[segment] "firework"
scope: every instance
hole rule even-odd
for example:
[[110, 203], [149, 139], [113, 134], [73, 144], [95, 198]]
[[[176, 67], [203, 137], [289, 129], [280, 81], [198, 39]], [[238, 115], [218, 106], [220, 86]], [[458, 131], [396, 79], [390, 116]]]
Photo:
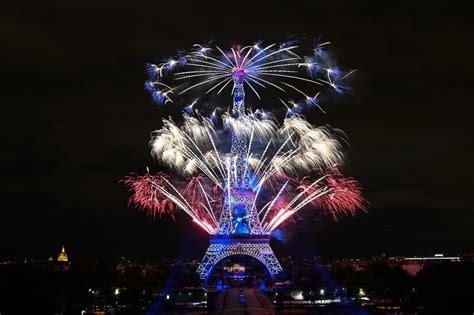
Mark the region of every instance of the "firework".
[[[132, 190], [131, 202], [154, 213], [167, 213], [183, 208], [192, 213], [191, 219], [213, 226], [208, 232], [217, 228], [226, 186], [236, 175], [231, 172], [233, 157], [231, 153], [232, 134], [245, 134], [249, 140], [246, 154], [248, 162], [246, 171], [249, 175], [250, 186], [255, 193], [252, 202], [256, 205], [267, 204], [259, 210], [261, 223], [269, 233], [296, 212], [308, 205], [321, 209], [335, 218], [342, 214], [355, 214], [358, 209], [364, 209], [361, 191], [355, 180], [343, 176], [338, 168], [344, 161], [339, 138], [343, 137], [341, 132], [327, 127], [317, 127], [310, 124], [300, 116], [287, 117], [279, 127], [272, 119], [259, 119], [254, 115], [249, 115], [240, 121], [223, 114], [221, 127], [216, 126], [211, 120], [203, 117], [197, 118], [185, 115], [182, 124], [176, 124], [171, 120], [163, 119], [163, 128], [152, 133], [151, 147], [153, 157], [164, 167], [179, 174], [183, 183], [171, 184], [169, 177], [159, 176], [129, 177], [126, 182]], [[178, 202], [176, 207], [171, 207], [164, 201], [165, 193], [173, 197], [173, 203]], [[165, 204], [166, 208], [157, 205]]]
[[[262, 42], [252, 45], [242, 46], [236, 45], [225, 51], [218, 46], [205, 46], [196, 44], [186, 52], [181, 51], [174, 58], [167, 58], [160, 64], [147, 64], [146, 68], [150, 79], [145, 84], [146, 89], [150, 92], [153, 100], [159, 104], [171, 103], [175, 99], [182, 100], [185, 95], [197, 92], [198, 97], [213, 93], [217, 95], [228, 92], [234, 93], [235, 87], [234, 82], [236, 78], [241, 79], [243, 85], [260, 100], [262, 99], [260, 92], [265, 89], [273, 89], [277, 92], [294, 92], [299, 96], [298, 101], [291, 100], [285, 103], [290, 114], [300, 111], [305, 108], [319, 107], [318, 89], [329, 87], [339, 93], [343, 92], [347, 89], [345, 82], [353, 71], [343, 72], [338, 68], [332, 66], [333, 61], [326, 52], [326, 48], [329, 42], [315, 43], [312, 55], [300, 55], [297, 41], [292, 40], [285, 43], [262, 46]], [[194, 110], [198, 100], [194, 99], [185, 109], [188, 113]], [[297, 85], [302, 83], [309, 86], [307, 92]]]
[[159, 173], [155, 175], [146, 174], [142, 176], [132, 173], [124, 178], [121, 182], [128, 186], [133, 193], [129, 199], [129, 205], [136, 205], [139, 209], [147, 211], [149, 215], [154, 216], [168, 213], [172, 215], [175, 208], [175, 203], [164, 195], [155, 189], [154, 190], [154, 185], [163, 185], [168, 177], [165, 173]]

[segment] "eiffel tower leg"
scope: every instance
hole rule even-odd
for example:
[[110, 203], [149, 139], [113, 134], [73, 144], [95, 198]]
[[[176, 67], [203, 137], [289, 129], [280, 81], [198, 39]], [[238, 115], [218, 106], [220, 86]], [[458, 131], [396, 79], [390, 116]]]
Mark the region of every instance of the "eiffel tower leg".
[[211, 239], [210, 245], [201, 263], [198, 267], [197, 272], [202, 280], [207, 280], [216, 265], [222, 260], [230, 256], [241, 255], [249, 256], [255, 258], [263, 264], [272, 278], [274, 278], [283, 270], [269, 244], [269, 237], [266, 235], [253, 235], [249, 237], [239, 237], [214, 235]]
[[268, 243], [263, 245], [263, 244], [259, 246], [259, 250], [258, 254], [260, 258], [259, 260], [264, 263], [264, 264], [269, 271], [273, 278], [274, 278], [280, 274], [282, 270], [282, 268], [275, 255], [269, 244]]

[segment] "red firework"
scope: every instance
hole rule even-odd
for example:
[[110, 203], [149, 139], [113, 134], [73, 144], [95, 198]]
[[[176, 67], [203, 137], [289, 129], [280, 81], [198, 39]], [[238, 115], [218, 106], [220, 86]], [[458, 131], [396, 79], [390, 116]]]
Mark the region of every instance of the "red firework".
[[[324, 210], [329, 215], [331, 215], [336, 222], [340, 214], [349, 214], [353, 217], [360, 210], [366, 212], [365, 200], [362, 196], [362, 190], [355, 179], [343, 176], [338, 169], [334, 168], [326, 173], [326, 174], [318, 184], [308, 189], [304, 194], [307, 196], [320, 189], [324, 189], [322, 194], [310, 202], [314, 207]], [[300, 184], [299, 189], [304, 190], [310, 185], [311, 181], [306, 178]]]
[[148, 173], [142, 176], [132, 173], [131, 173], [122, 180], [120, 182], [129, 187], [129, 191], [132, 193], [129, 199], [129, 206], [133, 204], [137, 206], [138, 208], [147, 212], [147, 214], [153, 216], [165, 214], [167, 213], [173, 216], [173, 213], [175, 209], [175, 204], [168, 198], [161, 193], [156, 187], [156, 185], [166, 187], [168, 183], [164, 180], [170, 178], [165, 174], [160, 172], [156, 175], [152, 175]]

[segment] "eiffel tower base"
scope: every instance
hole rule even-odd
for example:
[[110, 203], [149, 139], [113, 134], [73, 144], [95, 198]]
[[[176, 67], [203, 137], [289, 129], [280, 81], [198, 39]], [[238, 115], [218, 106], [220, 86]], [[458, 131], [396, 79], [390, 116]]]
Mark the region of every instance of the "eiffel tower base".
[[212, 273], [216, 265], [222, 260], [228, 257], [238, 255], [245, 255], [255, 258], [263, 264], [272, 278], [274, 278], [280, 274], [282, 270], [282, 268], [272, 250], [269, 244], [269, 235], [264, 235], [246, 234], [240, 235], [235, 234], [231, 235], [211, 235], [210, 244], [203, 259], [198, 267], [197, 272], [199, 275], [201, 280], [206, 281]]

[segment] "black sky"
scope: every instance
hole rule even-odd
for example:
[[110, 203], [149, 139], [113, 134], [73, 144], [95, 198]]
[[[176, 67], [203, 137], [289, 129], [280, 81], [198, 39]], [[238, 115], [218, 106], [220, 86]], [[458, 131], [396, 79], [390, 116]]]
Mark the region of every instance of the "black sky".
[[273, 1], [269, 4], [254, 2], [156, 1], [112, 1], [46, 1], [25, 3], [0, 10], [2, 112], [0, 119], [2, 131], [1, 170], [0, 257], [48, 257], [55, 254], [64, 243], [73, 258], [126, 256], [137, 258], [184, 255], [201, 256], [207, 245], [207, 235], [186, 220], [153, 220], [127, 206], [128, 192], [116, 182], [130, 171], [144, 172], [145, 167], [153, 165], [148, 148], [149, 132], [160, 127], [162, 117], [179, 116], [179, 110], [171, 104], [161, 108], [153, 105], [143, 87], [145, 62], [206, 40], [249, 43], [259, 39], [278, 42], [291, 35], [329, 40], [340, 64], [358, 69], [354, 83], [354, 94], [343, 101], [323, 104], [328, 114], [310, 115], [312, 122], [324, 121], [344, 130], [349, 135], [351, 174], [360, 180], [371, 206], [370, 214], [336, 224], [324, 219], [311, 217], [286, 230], [287, 244], [275, 243], [277, 254], [340, 256], [359, 256], [379, 254], [430, 254], [434, 252], [460, 253], [474, 251], [473, 184], [472, 106], [474, 97], [472, 4], [423, 2], [413, 1]]

